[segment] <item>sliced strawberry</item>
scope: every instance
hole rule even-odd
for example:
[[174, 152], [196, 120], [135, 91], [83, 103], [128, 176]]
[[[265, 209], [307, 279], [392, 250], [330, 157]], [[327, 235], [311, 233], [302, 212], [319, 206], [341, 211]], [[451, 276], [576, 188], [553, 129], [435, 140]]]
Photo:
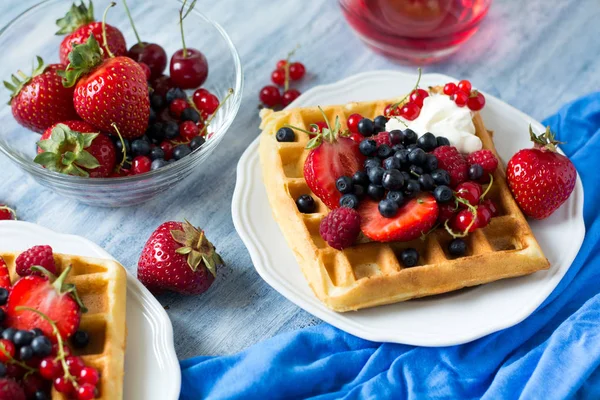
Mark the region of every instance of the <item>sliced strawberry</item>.
[[0, 257], [0, 286], [1, 288], [10, 289], [11, 285], [11, 283], [8, 269], [6, 263], [2, 257]]
[[336, 180], [342, 176], [351, 176], [361, 168], [364, 162], [365, 157], [360, 153], [358, 143], [351, 139], [343, 137], [340, 137], [331, 142], [326, 140], [321, 144], [310, 152], [305, 162], [304, 169], [304, 176], [307, 183], [312, 192], [318, 197], [331, 209], [335, 209], [339, 207], [339, 202], [341, 195], [336, 186]]
[[24, 307], [34, 309], [44, 314], [55, 323], [62, 338], [66, 340], [76, 332], [79, 326], [82, 311], [86, 312], [76, 293], [74, 285], [63, 283], [72, 267], [67, 267], [57, 279], [46, 270], [45, 274], [50, 278], [30, 275], [22, 278], [15, 283], [9, 295], [7, 307], [7, 324], [15, 329], [26, 330], [31, 330], [39, 327], [47, 337], [54, 341], [56, 340], [52, 327], [42, 316], [29, 310], [17, 309], [19, 307]]
[[364, 234], [372, 240], [381, 242], [400, 241], [408, 241], [416, 239], [430, 230], [436, 222], [439, 211], [435, 198], [430, 193], [423, 193], [407, 202], [404, 206], [400, 208], [396, 216], [392, 218], [383, 217], [380, 213], [378, 207], [378, 203], [370, 200], [366, 200], [362, 202], [358, 210], [361, 217], [361, 229]]
[[380, 145], [385, 144], [391, 147], [392, 145], [389, 133], [384, 131], [385, 132], [381, 132], [378, 134], [373, 136], [371, 139], [375, 140], [377, 144], [377, 146], [382, 146]]

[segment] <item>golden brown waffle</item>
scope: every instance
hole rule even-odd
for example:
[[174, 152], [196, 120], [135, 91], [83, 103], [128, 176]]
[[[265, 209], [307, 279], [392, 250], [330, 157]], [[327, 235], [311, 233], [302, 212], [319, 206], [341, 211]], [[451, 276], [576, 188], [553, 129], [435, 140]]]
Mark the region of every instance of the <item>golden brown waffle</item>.
[[[100, 399], [113, 400], [123, 399], [124, 358], [126, 335], [126, 273], [123, 267], [115, 261], [70, 255], [54, 254], [58, 274], [68, 266], [73, 266], [66, 282], [75, 284], [79, 295], [89, 312], [82, 314], [80, 329], [84, 330], [90, 334], [90, 342], [83, 350], [72, 349], [74, 354], [81, 356], [87, 366], [95, 367], [102, 375], [98, 386]], [[13, 283], [19, 278], [15, 271], [15, 260], [19, 253], [0, 253], [7, 264]], [[53, 389], [52, 394], [52, 400], [66, 400], [67, 398]]]
[[[263, 177], [272, 211], [310, 286], [318, 298], [333, 310], [342, 312], [402, 301], [442, 293], [506, 278], [524, 275], [549, 268], [549, 264], [531, 231], [530, 227], [511, 195], [506, 182], [504, 169], [501, 165], [494, 174], [494, 182], [488, 196], [498, 204], [499, 214], [485, 228], [476, 230], [465, 238], [469, 249], [466, 256], [458, 258], [451, 257], [446, 249], [452, 237], [441, 227], [422, 240], [388, 243], [366, 242], [341, 251], [329, 247], [319, 234], [319, 224], [329, 210], [310, 190], [303, 176], [303, 166], [308, 153], [305, 147], [309, 139], [308, 134], [296, 130], [296, 143], [278, 143], [274, 136], [278, 129], [287, 124], [307, 130], [310, 124], [324, 120], [318, 107], [292, 109], [275, 112], [268, 110], [262, 110], [260, 154]], [[343, 130], [349, 115], [358, 113], [371, 119], [382, 114], [385, 106], [397, 100], [356, 103], [322, 108], [331, 122], [339, 115]], [[404, 268], [399, 260], [400, 251], [410, 247], [416, 248], [421, 256], [417, 267]], [[318, 204], [314, 214], [302, 214], [298, 210], [294, 200], [303, 194], [310, 194]], [[491, 132], [487, 131], [479, 114], [473, 120], [484, 147], [496, 153]]]

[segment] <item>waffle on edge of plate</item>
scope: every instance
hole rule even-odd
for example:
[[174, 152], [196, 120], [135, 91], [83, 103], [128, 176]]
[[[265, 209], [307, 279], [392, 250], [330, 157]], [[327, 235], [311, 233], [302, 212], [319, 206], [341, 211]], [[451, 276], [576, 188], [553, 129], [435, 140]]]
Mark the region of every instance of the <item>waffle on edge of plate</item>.
[[[89, 333], [90, 341], [87, 347], [81, 350], [73, 349], [73, 354], [81, 356], [86, 365], [96, 368], [100, 373], [100, 380], [98, 385], [99, 395], [96, 399], [117, 400], [123, 398], [124, 370], [124, 363], [126, 339], [126, 272], [120, 264], [112, 260], [61, 254], [54, 254], [58, 274], [67, 266], [72, 265], [72, 269], [65, 282], [75, 284], [79, 295], [88, 309], [88, 313], [82, 313], [80, 327]], [[19, 278], [15, 270], [15, 261], [20, 252], [0, 252], [0, 256], [6, 263], [13, 283]], [[51, 394], [51, 400], [66, 400], [67, 398], [53, 388]]]
[[[278, 143], [274, 136], [278, 129], [287, 124], [307, 130], [310, 124], [323, 120], [322, 112], [316, 107], [289, 109], [277, 112], [266, 108], [261, 113], [261, 134], [259, 150], [264, 182], [274, 217], [293, 251], [305, 277], [316, 296], [331, 309], [342, 312], [394, 303], [415, 298], [439, 294], [495, 281], [501, 279], [525, 275], [549, 268], [549, 264], [522, 213], [508, 189], [502, 161], [493, 176], [494, 182], [488, 196], [496, 202], [500, 213], [485, 228], [476, 230], [465, 237], [468, 247], [466, 257], [454, 258], [448, 254], [447, 245], [452, 238], [443, 228], [437, 229], [422, 239], [406, 242], [381, 243], [377, 242], [360, 243], [340, 251], [329, 247], [319, 235], [320, 220], [329, 212], [327, 206], [311, 192], [303, 176], [303, 166], [309, 151], [304, 148], [310, 137], [305, 133], [295, 130], [297, 142]], [[332, 122], [338, 114], [343, 129], [347, 129], [346, 121], [349, 114], [358, 113], [370, 119], [382, 114], [385, 106], [399, 99], [354, 103], [344, 105], [323, 107], [326, 116]], [[486, 129], [480, 115], [476, 113], [473, 118], [477, 136], [483, 141], [483, 148], [490, 149], [499, 158], [493, 143], [492, 133]], [[411, 268], [404, 268], [398, 259], [401, 251], [409, 246], [419, 250], [420, 257], [418, 265]], [[310, 194], [318, 205], [314, 214], [302, 214], [298, 210], [294, 199], [303, 194]]]

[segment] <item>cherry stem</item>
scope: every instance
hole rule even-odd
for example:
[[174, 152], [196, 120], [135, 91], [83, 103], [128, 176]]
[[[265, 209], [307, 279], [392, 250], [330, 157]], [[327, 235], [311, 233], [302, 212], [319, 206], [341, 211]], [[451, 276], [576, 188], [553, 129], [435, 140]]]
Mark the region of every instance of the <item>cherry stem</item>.
[[215, 117], [217, 113], [222, 107], [225, 103], [234, 93], [234, 90], [235, 89], [231, 88], [227, 90], [229, 91], [225, 97], [219, 104], [208, 120], [206, 122], [204, 127], [200, 133], [199, 135], [202, 136], [206, 133], [209, 126]]
[[409, 97], [411, 93], [419, 88], [419, 85], [422, 74], [422, 71], [420, 67], [418, 69], [418, 78], [416, 83], [413, 89], [409, 93], [405, 95], [405, 97], [398, 102], [393, 104], [391, 108], [392, 109], [397, 109], [399, 105], [403, 104], [408, 97]]
[[114, 58], [115, 57], [113, 53], [111, 51], [108, 45], [107, 39], [106, 28], [106, 17], [109, 9], [117, 5], [116, 4], [115, 2], [111, 2], [104, 12], [102, 22], [102, 31], [103, 43], [110, 58]]
[[185, 38], [183, 24], [184, 19], [185, 19], [195, 6], [197, 0], [193, 0], [184, 15], [184, 10], [188, 0], [184, 0], [181, 9], [179, 10], [180, 20], [180, 30], [182, 39], [183, 51], [183, 58], [187, 58], [188, 55], [187, 48], [185, 41]]
[[126, 0], [123, 0], [123, 4], [125, 8], [126, 12], [135, 35], [140, 46], [144, 47], [137, 30], [129, 8]]
[[492, 174], [489, 174], [490, 178], [490, 182], [486, 189], [480, 197], [480, 201], [484, 200], [485, 196], [487, 195], [491, 188], [493, 184], [494, 180], [494, 179]]
[[121, 143], [122, 147], [122, 151], [123, 157], [121, 162], [118, 166], [117, 168], [117, 172], [120, 172], [126, 161], [127, 154], [126, 153], [126, 148], [124, 140], [118, 129], [117, 124], [113, 122], [111, 125], [115, 130]]
[[13, 220], [17, 220], [17, 218], [15, 210], [7, 206], [0, 206], [0, 210], [4, 210], [9, 212], [13, 216]]

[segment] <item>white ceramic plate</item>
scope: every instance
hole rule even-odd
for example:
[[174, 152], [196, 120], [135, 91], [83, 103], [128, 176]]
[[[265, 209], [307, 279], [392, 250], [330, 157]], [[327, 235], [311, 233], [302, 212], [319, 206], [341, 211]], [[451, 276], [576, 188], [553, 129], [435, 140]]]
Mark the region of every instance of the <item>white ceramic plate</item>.
[[[127, 301], [126, 310], [127, 332], [127, 342], [125, 362], [124, 400], [154, 400], [177, 399], [180, 391], [181, 373], [174, 347], [172, 326], [167, 313], [147, 289], [134, 277], [128, 272], [127, 277]], [[50, 230], [31, 223], [15, 221], [1, 221], [0, 226], [0, 251], [22, 251], [35, 245], [46, 244], [51, 246], [55, 252], [84, 256], [113, 259], [111, 255], [94, 243], [81, 237], [57, 233]]]
[[[583, 241], [585, 230], [583, 218], [583, 188], [579, 177], [573, 193], [567, 202], [547, 220], [530, 222], [534, 233], [551, 265], [550, 269], [524, 277], [504, 280], [443, 295], [348, 313], [337, 313], [324, 306], [313, 294], [303, 276], [296, 260], [272, 215], [263, 182], [259, 159], [257, 138], [240, 159], [237, 171], [237, 182], [232, 204], [233, 221], [238, 232], [248, 249], [257, 271], [266, 282], [284, 296], [308, 312], [345, 331], [368, 340], [426, 346], [447, 346], [468, 342], [516, 324], [530, 315], [548, 296], [563, 277], [576, 256]], [[415, 83], [417, 76], [394, 71], [374, 71], [353, 76], [337, 83], [313, 88], [297, 99], [290, 107], [342, 104], [352, 101], [364, 101], [396, 97], [411, 90]], [[528, 124], [541, 131], [543, 127], [533, 119], [489, 94], [485, 94], [487, 102], [482, 114], [486, 127], [495, 131], [495, 142], [499, 153], [505, 161], [521, 148], [531, 147], [528, 134]], [[420, 82], [422, 87], [443, 84], [456, 79], [438, 74], [425, 74]]]

